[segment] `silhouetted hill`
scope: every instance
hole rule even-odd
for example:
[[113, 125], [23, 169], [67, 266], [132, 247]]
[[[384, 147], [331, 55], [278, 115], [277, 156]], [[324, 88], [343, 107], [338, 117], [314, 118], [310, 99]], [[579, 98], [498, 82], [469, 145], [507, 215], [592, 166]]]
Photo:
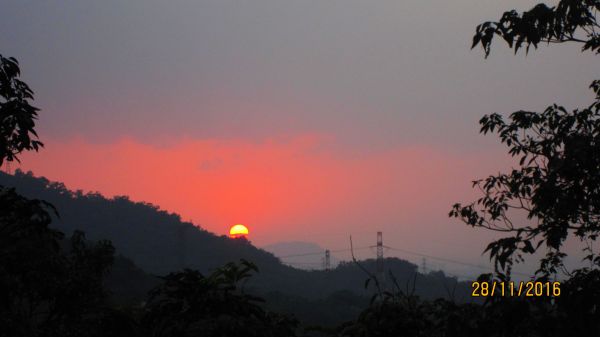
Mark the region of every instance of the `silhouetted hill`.
[[[36, 177], [31, 173], [17, 171], [14, 176], [0, 173], [0, 185], [14, 187], [23, 195], [48, 201], [56, 207], [60, 215], [53, 223], [54, 227], [66, 233], [76, 230], [84, 231], [89, 240], [110, 239], [119, 253], [130, 259], [133, 263], [124, 259], [115, 266], [117, 271], [111, 282], [111, 290], [124, 296], [137, 282], [140, 293], [146, 291], [154, 281], [145, 274], [161, 275], [184, 268], [193, 268], [205, 273], [228, 262], [244, 258], [258, 265], [260, 272], [246, 287], [260, 294], [267, 294], [267, 298], [287, 298], [278, 302], [282, 305], [292, 301], [297, 309], [303, 306], [297, 303], [304, 301], [307, 308], [336, 294], [347, 299], [353, 297], [342, 294], [353, 293], [359, 298], [371, 296], [372, 290], [368, 292], [364, 290], [365, 273], [351, 263], [341, 264], [331, 271], [314, 270], [310, 271], [296, 269], [283, 264], [272, 254], [256, 247], [246, 240], [233, 240], [224, 236], [218, 236], [181, 219], [179, 215], [167, 212], [150, 203], [132, 201], [125, 197], [106, 198], [98, 193], [71, 192], [62, 183], [52, 182], [42, 177]], [[466, 299], [469, 289], [466, 283], [459, 283], [440, 272], [417, 276], [415, 293], [425, 298], [448, 297], [454, 290], [456, 299]], [[408, 262], [394, 258], [385, 260], [386, 270], [390, 270], [397, 278], [400, 285], [410, 291], [414, 277], [417, 273], [417, 266]], [[375, 261], [369, 260], [360, 262], [369, 270], [375, 270]], [[131, 273], [132, 277], [126, 278], [127, 273]], [[362, 299], [356, 303], [363, 303]]]
[[0, 173], [0, 184], [16, 188], [18, 192], [28, 197], [46, 200], [53, 204], [58, 211], [60, 217], [54, 220], [52, 226], [68, 234], [75, 230], [83, 230], [89, 240], [110, 239], [120, 253], [132, 259], [139, 267], [148, 272], [161, 275], [185, 267], [192, 267], [205, 272], [231, 261], [243, 257], [264, 265], [279, 265], [278, 260], [273, 255], [240, 240], [232, 240], [224, 236], [218, 236], [181, 220], [179, 215], [167, 212], [150, 203], [130, 201], [125, 195], [109, 199], [97, 193], [70, 192], [62, 183], [54, 182], [17, 171], [15, 176]]

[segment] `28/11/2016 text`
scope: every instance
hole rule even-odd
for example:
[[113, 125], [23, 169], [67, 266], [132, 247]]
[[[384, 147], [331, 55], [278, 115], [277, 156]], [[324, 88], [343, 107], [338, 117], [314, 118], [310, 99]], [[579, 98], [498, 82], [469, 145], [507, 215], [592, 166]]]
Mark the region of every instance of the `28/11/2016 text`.
[[515, 282], [511, 281], [509, 282], [472, 282], [472, 297], [488, 297], [497, 296], [518, 297], [522, 296], [527, 297], [559, 297], [561, 292], [560, 286], [560, 282], [539, 282], [535, 281], [523, 282]]

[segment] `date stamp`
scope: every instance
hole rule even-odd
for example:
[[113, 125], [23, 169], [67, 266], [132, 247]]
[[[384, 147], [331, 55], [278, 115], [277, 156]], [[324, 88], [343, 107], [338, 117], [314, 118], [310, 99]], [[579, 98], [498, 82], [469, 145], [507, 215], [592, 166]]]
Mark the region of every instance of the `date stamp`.
[[510, 297], [557, 297], [561, 295], [560, 282], [540, 282], [536, 281], [522, 282], [511, 282], [472, 282], [472, 297], [491, 297], [495, 296]]

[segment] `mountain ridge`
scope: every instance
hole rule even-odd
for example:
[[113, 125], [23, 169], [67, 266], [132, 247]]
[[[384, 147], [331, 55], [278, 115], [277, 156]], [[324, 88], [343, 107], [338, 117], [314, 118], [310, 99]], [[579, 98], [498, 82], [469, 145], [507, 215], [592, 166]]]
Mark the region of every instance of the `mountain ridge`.
[[[26, 197], [46, 200], [56, 207], [60, 215], [54, 219], [52, 226], [66, 233], [78, 230], [84, 231], [89, 240], [111, 240], [118, 254], [125, 256], [145, 272], [151, 275], [162, 275], [185, 268], [196, 269], [206, 274], [228, 262], [246, 259], [256, 264], [260, 271], [248, 284], [248, 288], [260, 294], [277, 293], [314, 300], [325, 298], [336, 292], [349, 291], [359, 296], [370, 296], [374, 289], [364, 290], [364, 281], [368, 276], [353, 263], [342, 263], [330, 271], [318, 270], [301, 270], [285, 265], [274, 254], [253, 246], [251, 242], [243, 239], [232, 239], [214, 234], [181, 219], [179, 215], [162, 210], [158, 206], [145, 202], [135, 202], [124, 196], [107, 198], [98, 193], [86, 193], [69, 190], [63, 183], [50, 181], [43, 177], [37, 177], [31, 172], [16, 171], [14, 175], [0, 173], [0, 185], [14, 188]], [[417, 266], [409, 262], [394, 258], [386, 258], [386, 270], [393, 274], [404, 288], [416, 279], [415, 293], [425, 298], [447, 297], [449, 286], [457, 290], [457, 296], [465, 297], [469, 289], [468, 284], [446, 276], [441, 272], [419, 275]], [[367, 269], [374, 272], [376, 264], [373, 259], [359, 262]]]

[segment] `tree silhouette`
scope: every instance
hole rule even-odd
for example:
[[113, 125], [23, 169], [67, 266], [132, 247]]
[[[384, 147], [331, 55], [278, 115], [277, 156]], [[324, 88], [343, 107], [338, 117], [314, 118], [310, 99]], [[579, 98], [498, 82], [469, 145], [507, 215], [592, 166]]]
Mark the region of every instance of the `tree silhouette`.
[[33, 92], [26, 83], [22, 82], [19, 78], [20, 72], [18, 61], [13, 57], [5, 58], [0, 53], [0, 167], [5, 160], [10, 161], [18, 160], [18, 154], [25, 150], [38, 150], [43, 144], [37, 140], [37, 134], [34, 129], [38, 109], [28, 102], [33, 99]]
[[[596, 80], [590, 86], [596, 94], [595, 101], [587, 107], [570, 111], [561, 106], [554, 104], [542, 112], [518, 111], [511, 114], [507, 121], [499, 114], [486, 115], [480, 120], [481, 134], [496, 133], [503, 144], [509, 147], [509, 155], [519, 158], [520, 167], [508, 173], [495, 175], [474, 182], [484, 195], [469, 205], [455, 204], [450, 214], [471, 226], [485, 228], [509, 234], [509, 236], [490, 243], [486, 249], [495, 262], [496, 270], [500, 276], [509, 276], [513, 263], [522, 261], [525, 254], [534, 254], [544, 243], [547, 248], [545, 257], [541, 259], [537, 274], [541, 277], [547, 277], [562, 268], [565, 255], [562, 248], [566, 238], [572, 235], [585, 242], [595, 241], [600, 231], [600, 82]], [[524, 44], [528, 51], [530, 46], [537, 47], [540, 42], [553, 43], [577, 42], [583, 44], [583, 50], [599, 51], [600, 43], [596, 14], [600, 6], [600, 1], [586, 0], [582, 1], [562, 0], [553, 8], [540, 3], [530, 10], [520, 14], [513, 10], [505, 13], [498, 22], [486, 22], [478, 26], [473, 41], [473, 47], [479, 44], [483, 47], [487, 58], [494, 35], [503, 38], [516, 53]], [[588, 245], [588, 259], [594, 264], [599, 266], [600, 260]], [[520, 224], [513, 218], [516, 212], [525, 213], [528, 223]]]
[[541, 43], [555, 43], [574, 42], [583, 44], [582, 50], [600, 52], [600, 32], [596, 31], [600, 27], [596, 19], [597, 12], [600, 7], [600, 0], [560, 0], [556, 6], [550, 7], [542, 2], [528, 11], [519, 13], [515, 10], [508, 11], [503, 14], [499, 21], [494, 22], [488, 21], [477, 26], [476, 33], [473, 38], [472, 48], [480, 44], [484, 50], [487, 58], [491, 50], [491, 46], [494, 36], [500, 36], [516, 53], [524, 44], [527, 53], [532, 45], [535, 49]]
[[296, 322], [288, 317], [267, 312], [259, 305], [261, 299], [245, 293], [241, 285], [250, 277], [252, 272], [258, 271], [257, 266], [243, 259], [239, 264], [229, 263], [206, 277], [197, 271], [187, 269], [181, 272], [172, 273], [163, 278], [165, 282], [150, 292], [149, 300], [145, 308], [146, 312], [142, 325], [147, 328], [147, 336], [165, 337], [188, 336], [262, 336], [295, 336]]
[[100, 330], [91, 328], [105, 316], [104, 300], [106, 295], [103, 285], [103, 278], [112, 262], [114, 250], [109, 242], [99, 242], [91, 246], [85, 242], [83, 234], [77, 231], [68, 241], [61, 241], [64, 235], [60, 232], [49, 228], [51, 218], [48, 212], [52, 207], [40, 200], [30, 200], [19, 195], [12, 189], [1, 189], [0, 194], [0, 321], [0, 336], [92, 336]]
[[[69, 240], [64, 241], [64, 234], [49, 227], [53, 213], [57, 214], [53, 206], [47, 202], [20, 196], [13, 188], [0, 187], [0, 336], [100, 336], [105, 328], [114, 324], [116, 315], [105, 305], [106, 293], [103, 279], [113, 261], [114, 249], [109, 241], [102, 241], [89, 245], [82, 232], [75, 232]], [[30, 105], [29, 100], [33, 100], [33, 93], [26, 83], [19, 80], [20, 70], [16, 59], [0, 56], [0, 162], [17, 160], [20, 153], [27, 150], [38, 150], [42, 143], [38, 141], [34, 128], [38, 109]]]

